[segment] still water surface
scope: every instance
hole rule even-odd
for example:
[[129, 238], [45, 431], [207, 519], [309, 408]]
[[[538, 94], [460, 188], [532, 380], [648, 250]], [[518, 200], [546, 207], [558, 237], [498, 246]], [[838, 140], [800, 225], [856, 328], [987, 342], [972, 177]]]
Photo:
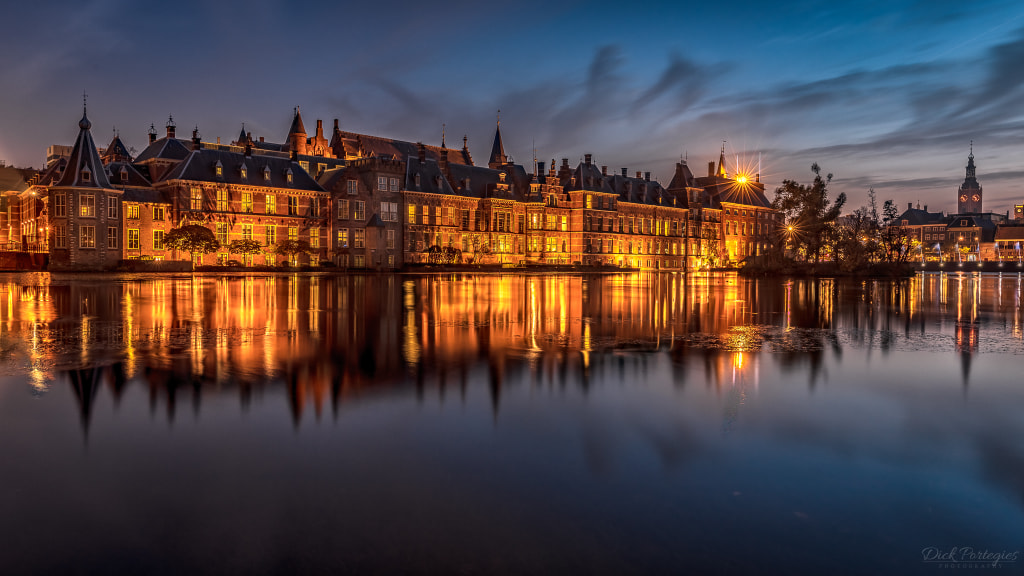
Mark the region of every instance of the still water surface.
[[1012, 556], [994, 567], [1002, 574], [1024, 571], [1024, 320], [1020, 276], [928, 275], [905, 281], [766, 280], [648, 274], [613, 276], [366, 276], [270, 275], [152, 277], [0, 275], [0, 573], [678, 573], [948, 573], [948, 566], [926, 562], [922, 550], [971, 547]]

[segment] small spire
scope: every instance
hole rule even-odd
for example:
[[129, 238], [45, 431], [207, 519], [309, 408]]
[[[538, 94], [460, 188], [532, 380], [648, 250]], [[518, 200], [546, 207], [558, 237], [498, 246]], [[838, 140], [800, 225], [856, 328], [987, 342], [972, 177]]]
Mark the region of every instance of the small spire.
[[500, 126], [500, 109], [498, 109], [496, 115], [497, 121], [497, 125]]
[[442, 141], [441, 146], [442, 148], [446, 148], [446, 124], [442, 123]]

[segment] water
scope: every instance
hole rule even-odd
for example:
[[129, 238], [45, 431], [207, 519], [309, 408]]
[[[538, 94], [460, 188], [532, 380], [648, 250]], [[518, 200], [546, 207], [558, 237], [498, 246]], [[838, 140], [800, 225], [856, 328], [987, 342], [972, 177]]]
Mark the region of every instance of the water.
[[[332, 276], [304, 275], [117, 277], [25, 274], [0, 276], [0, 562], [1, 573], [560, 573], [933, 573], [955, 568], [1020, 573], [1024, 568], [1024, 316], [1018, 275], [928, 275], [905, 281], [745, 280], [730, 276], [634, 275], [614, 276]], [[929, 547], [969, 561], [965, 548], [1006, 554], [1002, 562], [925, 562]]]

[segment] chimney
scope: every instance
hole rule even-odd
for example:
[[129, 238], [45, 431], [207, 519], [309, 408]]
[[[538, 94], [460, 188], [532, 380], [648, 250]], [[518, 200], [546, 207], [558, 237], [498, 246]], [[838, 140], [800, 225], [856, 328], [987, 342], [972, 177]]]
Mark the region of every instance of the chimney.
[[418, 161], [423, 165], [426, 161], [426, 148], [422, 142], [417, 142], [418, 150]]
[[264, 137], [262, 136], [259, 137], [259, 142], [262, 143], [264, 142]]
[[601, 171], [603, 176], [607, 176], [607, 168], [609, 168], [605, 165], [604, 164], [601, 168]]
[[708, 163], [708, 177], [713, 177], [715, 174], [715, 163], [712, 161]]
[[297, 149], [293, 147], [290, 151], [290, 160], [293, 162], [298, 161], [298, 151]]
[[440, 154], [438, 158], [438, 163], [441, 173], [450, 178], [449, 170], [448, 165], [448, 154]]
[[216, 142], [219, 146], [221, 143], [221, 138], [218, 136], [216, 140]]
[[544, 176], [545, 172], [545, 162], [542, 161], [537, 163], [537, 174], [536, 174], [538, 182], [544, 182], [545, 180]]
[[563, 158], [562, 161], [562, 166], [568, 168], [569, 164], [569, 162], [568, 158]]
[[333, 121], [334, 127], [334, 131], [339, 131], [339, 121], [336, 117]]
[[198, 131], [197, 127], [193, 130], [192, 137], [192, 150], [199, 150], [201, 147], [201, 140]]
[[169, 118], [168, 124], [166, 126], [166, 130], [167, 138], [175, 138], [175, 130], [176, 126], [174, 123], [172, 118]]
[[924, 205], [923, 209], [926, 213], [927, 211], [928, 206]]
[[156, 141], [157, 133], [153, 124], [151, 124], [151, 126], [148, 132], [149, 140], [150, 145]]
[[908, 210], [914, 209], [913, 208], [913, 202], [908, 202]]
[[317, 119], [316, 130], [316, 137], [321, 138], [323, 137], [322, 119]]
[[588, 154], [590, 153], [586, 154], [585, 153], [584, 159], [585, 157], [585, 164], [590, 166], [592, 158], [592, 154]]
[[621, 173], [623, 177], [628, 177], [628, 169], [627, 167], [623, 167], [622, 169], [621, 167]]
[[651, 171], [650, 173], [649, 171], [644, 173], [644, 177], [645, 181], [649, 182], [651, 178]]
[[640, 171], [636, 171], [636, 176], [634, 176], [638, 179], [641, 179], [642, 177], [642, 172]]
[[244, 154], [247, 158], [252, 156], [252, 142], [251, 137], [250, 137], [246, 139], [246, 141], [244, 150]]

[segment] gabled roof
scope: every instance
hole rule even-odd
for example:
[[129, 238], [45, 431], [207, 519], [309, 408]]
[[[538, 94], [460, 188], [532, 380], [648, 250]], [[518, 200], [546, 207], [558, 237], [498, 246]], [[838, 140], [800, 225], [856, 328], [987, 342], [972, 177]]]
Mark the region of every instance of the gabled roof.
[[109, 163], [113, 161], [126, 161], [130, 162], [132, 159], [128, 150], [119, 137], [119, 135], [115, 135], [112, 140], [103, 153], [102, 158], [105, 162]]
[[689, 187], [695, 187], [694, 175], [685, 162], [677, 163], [673, 177], [667, 188], [669, 190], [677, 190]]
[[[591, 163], [580, 162], [568, 178], [563, 178], [560, 183], [564, 190], [583, 190], [606, 193], [615, 193], [613, 185], [609, 176], [603, 175], [601, 171], [596, 165]], [[573, 185], [573, 177], [576, 181]]]
[[[80, 131], [68, 160], [67, 166], [56, 185], [61, 186], [88, 187], [93, 188], [110, 188], [110, 183], [90, 132], [91, 124], [84, 111], [83, 116], [79, 123]], [[89, 180], [85, 180], [85, 173], [89, 173]]]
[[187, 157], [190, 151], [190, 144], [174, 138], [167, 138], [166, 137], [155, 141], [146, 148], [135, 160], [137, 164], [155, 158], [174, 160], [182, 160]]
[[[351, 153], [358, 151], [364, 156], [372, 156], [402, 159], [418, 156], [419, 147], [416, 143], [368, 135], [339, 131], [345, 150]], [[465, 164], [472, 165], [472, 161], [466, 150], [456, 150], [428, 145], [424, 145], [428, 159], [439, 160], [442, 156], [446, 157], [449, 164]]]
[[[227, 151], [203, 148], [189, 152], [187, 157], [162, 178], [163, 181], [178, 180], [210, 182], [315, 191], [325, 190], [297, 163], [285, 158], [259, 155], [248, 157], [243, 154]], [[264, 169], [269, 167], [270, 180], [264, 179]], [[216, 168], [218, 162], [222, 168], [222, 175], [217, 177]], [[291, 171], [293, 179], [291, 183], [287, 182], [287, 173]], [[246, 167], [246, 177], [242, 178], [242, 165]]]

